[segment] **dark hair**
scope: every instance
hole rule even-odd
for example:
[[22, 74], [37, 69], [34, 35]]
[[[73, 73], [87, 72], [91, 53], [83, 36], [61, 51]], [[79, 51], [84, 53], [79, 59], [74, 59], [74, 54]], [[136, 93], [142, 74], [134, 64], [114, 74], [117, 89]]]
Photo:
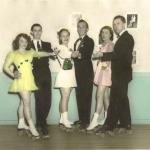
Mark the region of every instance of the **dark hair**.
[[87, 27], [88, 29], [89, 27], [89, 26], [87, 22], [88, 21], [86, 21], [82, 19], [80, 20], [79, 20], [77, 24], [81, 23], [85, 23]]
[[106, 29], [110, 32], [111, 35], [110, 40], [113, 41], [113, 38], [114, 36], [112, 28], [109, 26], [105, 26], [101, 28], [99, 35], [99, 43], [100, 45], [103, 41], [102, 36], [102, 32], [105, 28]]
[[18, 50], [19, 48], [19, 41], [21, 37], [22, 37], [27, 40], [28, 44], [26, 48], [26, 50], [30, 50], [31, 48], [31, 40], [30, 36], [24, 33], [21, 33], [17, 35], [15, 39], [14, 39], [12, 44], [13, 50]]
[[31, 31], [33, 31], [34, 27], [38, 26], [39, 27], [42, 29], [42, 26], [38, 23], [36, 23], [31, 26]]
[[70, 37], [70, 31], [68, 29], [64, 28], [60, 29], [57, 33], [57, 34], [59, 38], [59, 44], [62, 44], [62, 41], [60, 39], [61, 33], [65, 31], [66, 33], [67, 31]]
[[119, 19], [124, 23], [126, 23], [126, 20], [124, 16], [118, 15], [114, 17], [113, 21], [117, 19]]

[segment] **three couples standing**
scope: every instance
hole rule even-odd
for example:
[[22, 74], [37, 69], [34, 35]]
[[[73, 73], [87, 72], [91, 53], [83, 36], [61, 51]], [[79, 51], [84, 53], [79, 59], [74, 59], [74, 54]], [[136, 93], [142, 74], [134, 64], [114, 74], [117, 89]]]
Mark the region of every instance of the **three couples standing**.
[[[129, 104], [127, 96], [127, 88], [128, 84], [131, 79], [132, 71], [131, 65], [132, 57], [132, 52], [134, 43], [132, 36], [125, 30], [125, 18], [121, 16], [116, 16], [113, 21], [116, 34], [118, 34], [124, 31], [120, 37], [114, 47], [114, 51], [112, 52], [113, 43], [112, 45], [113, 36], [112, 31], [110, 27], [106, 27], [99, 33], [103, 43], [102, 46], [103, 51], [99, 52], [96, 57], [100, 56], [102, 61], [107, 62], [105, 63], [100, 62], [97, 68], [97, 70], [103, 67], [101, 75], [95, 77], [95, 83], [99, 85], [97, 92], [97, 101], [99, 98], [99, 93], [103, 94], [100, 99], [97, 103], [97, 108], [91, 123], [90, 122], [90, 115], [91, 107], [93, 84], [93, 79], [94, 75], [93, 70], [91, 59], [94, 47], [94, 43], [92, 39], [87, 36], [88, 28], [88, 23], [83, 20], [78, 21], [77, 29], [80, 37], [75, 43], [74, 50], [76, 51], [72, 52], [68, 47], [69, 38], [70, 34], [68, 30], [63, 29], [58, 33], [60, 45], [58, 47], [59, 51], [56, 50], [55, 53], [63, 54], [64, 57], [61, 56], [56, 58], [60, 60], [60, 65], [63, 66], [64, 60], [65, 57], [74, 59], [74, 63], [73, 67], [66, 72], [70, 71], [69, 76], [70, 79], [68, 83], [62, 81], [67, 76], [62, 76], [63, 72], [67, 71], [61, 68], [56, 79], [55, 87], [59, 87], [61, 92], [60, 110], [61, 114], [60, 123], [67, 127], [71, 127], [72, 123], [68, 119], [67, 113], [68, 111], [68, 102], [70, 93], [72, 87], [76, 87], [76, 93], [79, 117], [79, 121], [75, 122], [75, 124], [79, 124], [82, 131], [86, 129], [90, 130], [98, 125], [98, 118], [101, 111], [101, 105], [104, 99], [104, 94], [105, 92], [106, 106], [104, 104], [106, 111], [108, 107], [108, 103], [109, 91], [108, 87], [111, 86], [110, 73], [112, 69], [112, 83], [110, 101], [110, 105], [108, 111], [108, 116], [105, 122], [109, 128], [105, 130], [113, 130], [116, 126], [119, 119], [121, 126], [125, 128], [130, 129], [131, 125], [131, 121], [129, 108]], [[48, 132], [46, 120], [50, 108], [51, 96], [51, 84], [50, 71], [48, 65], [48, 56], [54, 56], [50, 43], [44, 42], [40, 40], [42, 32], [42, 27], [38, 24], [34, 24], [31, 28], [31, 32], [33, 36], [32, 47], [37, 51], [30, 50], [30, 53], [18, 52], [24, 48], [25, 50], [29, 50], [25, 45], [21, 45], [23, 41], [23, 37], [25, 41], [25, 38], [28, 47], [29, 38], [22, 35], [16, 38], [16, 42], [18, 47], [13, 50], [17, 50], [18, 55], [22, 55], [26, 54], [27, 59], [31, 55], [30, 60], [26, 59], [25, 62], [31, 63], [33, 58], [33, 72], [36, 84], [31, 89], [27, 88], [26, 91], [38, 90], [35, 92], [36, 106], [36, 119], [38, 130], [35, 129], [31, 116], [29, 102], [30, 97], [30, 93], [22, 92], [23, 90], [14, 90], [15, 86], [10, 88], [10, 92], [19, 92], [22, 100], [20, 103], [19, 108], [20, 110], [24, 109], [25, 111], [23, 117], [19, 117], [18, 129], [26, 129], [28, 128], [25, 123], [25, 119], [27, 120], [30, 130], [33, 136], [40, 137], [38, 131], [40, 131], [44, 137], [48, 137]], [[16, 62], [15, 56], [18, 56], [12, 52], [7, 55], [6, 60], [4, 66], [4, 70], [10, 75], [15, 78], [14, 82], [20, 78], [21, 79], [23, 72], [20, 77], [20, 73], [12, 73], [9, 69], [9, 67], [13, 62], [16, 66], [19, 63], [18, 70], [23, 66], [23, 62]], [[106, 76], [103, 76], [103, 74], [107, 69], [109, 73], [107, 80], [105, 80]], [[124, 110], [122, 116], [118, 116], [118, 112], [120, 113], [122, 110], [122, 106]], [[29, 88], [31, 83], [28, 81], [26, 85]], [[73, 73], [74, 65], [75, 67], [75, 76]], [[101, 85], [104, 79], [105, 85]], [[112, 62], [112, 67], [110, 64], [110, 59]], [[124, 81], [122, 85], [120, 81]], [[46, 51], [45, 53], [40, 52], [42, 51]], [[86, 128], [89, 123], [91, 124]], [[66, 54], [62, 53], [66, 51]], [[114, 24], [118, 21], [119, 23]], [[116, 83], [118, 80], [118, 84]]]

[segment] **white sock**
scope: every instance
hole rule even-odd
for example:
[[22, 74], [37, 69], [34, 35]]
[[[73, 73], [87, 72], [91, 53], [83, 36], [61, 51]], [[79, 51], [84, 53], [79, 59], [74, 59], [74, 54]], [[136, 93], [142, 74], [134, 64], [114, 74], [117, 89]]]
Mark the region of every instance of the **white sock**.
[[87, 130], [91, 130], [95, 128], [98, 124], [99, 113], [98, 115], [98, 113], [94, 113], [93, 119], [92, 120], [88, 128], [87, 129]]
[[37, 136], [39, 136], [39, 134], [34, 125], [33, 121], [32, 120], [28, 120], [29, 126], [30, 132], [31, 130], [32, 135]]
[[104, 118], [107, 118], [107, 111], [105, 111], [104, 114]]
[[29, 128], [25, 122], [24, 118], [20, 118], [18, 124], [18, 129], [24, 129], [28, 130]]
[[68, 112], [64, 112], [63, 114], [62, 112], [62, 125], [63, 123], [66, 127], [71, 128], [71, 125], [68, 119]]
[[99, 123], [99, 125], [103, 125], [104, 124], [107, 117], [107, 111], [104, 112], [104, 117]]
[[[61, 112], [60, 119], [59, 123], [62, 124], [63, 123], [63, 119], [62, 114]], [[69, 124], [73, 125], [73, 122], [72, 122], [68, 120]]]

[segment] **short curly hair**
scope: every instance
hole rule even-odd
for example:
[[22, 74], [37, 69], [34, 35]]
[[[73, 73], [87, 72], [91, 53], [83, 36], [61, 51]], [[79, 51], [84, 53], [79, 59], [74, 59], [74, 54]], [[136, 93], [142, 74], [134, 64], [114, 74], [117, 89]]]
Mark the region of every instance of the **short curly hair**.
[[24, 33], [20, 33], [20, 35], [19, 33], [13, 41], [12, 44], [13, 50], [18, 50], [19, 48], [19, 41], [21, 37], [22, 37], [27, 40], [28, 44], [26, 48], [26, 50], [30, 50], [31, 48], [31, 40], [30, 36]]
[[59, 40], [59, 44], [62, 44], [62, 40], [61, 42], [60, 37], [62, 33], [63, 31], [64, 33], [64, 31], [68, 33], [69, 37], [70, 35], [70, 31], [68, 29], [64, 28], [63, 28], [61, 29], [57, 32], [57, 33]]

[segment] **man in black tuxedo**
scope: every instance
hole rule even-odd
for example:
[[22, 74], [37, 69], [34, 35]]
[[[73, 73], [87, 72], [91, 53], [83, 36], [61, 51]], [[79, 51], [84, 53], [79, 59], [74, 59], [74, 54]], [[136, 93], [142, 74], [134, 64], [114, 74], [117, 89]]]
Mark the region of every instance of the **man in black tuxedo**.
[[[46, 119], [47, 119], [50, 110], [51, 102], [51, 73], [49, 67], [49, 58], [47, 57], [43, 57], [45, 58], [34, 58], [33, 61], [33, 73], [35, 80], [35, 82], [39, 89], [34, 93], [35, 97], [36, 116], [36, 122], [37, 128], [44, 138], [48, 138], [49, 137], [48, 132]], [[52, 48], [51, 50], [51, 45], [49, 42], [45, 42], [41, 40], [42, 30], [42, 26], [39, 24], [33, 24], [31, 28], [31, 34], [33, 38], [32, 43], [32, 48], [36, 51], [42, 51], [49, 52], [53, 52]]]
[[132, 79], [132, 54], [134, 46], [134, 40], [132, 36], [125, 29], [126, 19], [122, 16], [116, 16], [113, 21], [113, 25], [114, 31], [118, 37], [118, 39], [115, 44], [114, 49], [114, 51], [109, 53], [100, 53], [101, 61], [107, 61], [111, 60], [112, 78], [112, 83], [110, 97], [110, 104], [109, 106], [107, 118], [103, 127], [102, 130], [97, 131], [100, 132], [105, 129], [111, 132], [115, 128], [119, 120], [120, 124], [120, 127], [119, 125], [120, 130], [129, 131], [130, 133], [131, 129], [131, 119], [129, 103], [128, 94], [128, 85], [129, 83]]
[[79, 52], [78, 58], [75, 58], [74, 61], [75, 67], [75, 71], [77, 83], [76, 94], [78, 110], [79, 117], [79, 121], [75, 122], [75, 124], [80, 124], [80, 130], [85, 130], [90, 121], [91, 105], [92, 98], [93, 84], [93, 68], [91, 58], [93, 52], [94, 46], [94, 42], [87, 34], [89, 27], [88, 28], [88, 23], [84, 20], [80, 20], [77, 25], [77, 29], [79, 36], [79, 37], [75, 43], [74, 46], [74, 50]]

